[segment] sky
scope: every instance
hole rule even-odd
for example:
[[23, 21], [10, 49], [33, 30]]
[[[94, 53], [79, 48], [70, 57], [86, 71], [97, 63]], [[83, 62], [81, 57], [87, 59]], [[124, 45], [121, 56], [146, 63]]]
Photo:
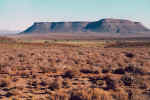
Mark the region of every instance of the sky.
[[150, 0], [0, 0], [0, 30], [24, 30], [35, 22], [45, 22], [50, 21], [48, 22], [55, 21], [94, 21], [106, 18], [126, 19], [141, 22], [150, 29]]

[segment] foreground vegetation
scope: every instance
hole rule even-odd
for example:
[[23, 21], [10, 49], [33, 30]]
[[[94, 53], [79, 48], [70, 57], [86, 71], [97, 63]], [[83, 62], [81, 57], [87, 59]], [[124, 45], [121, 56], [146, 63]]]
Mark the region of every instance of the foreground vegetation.
[[136, 42], [110, 42], [98, 41], [86, 42], [76, 41], [70, 42], [62, 41], [48, 42], [50, 41], [42, 42], [6, 42], [0, 42], [0, 56], [1, 54], [0, 63], [0, 99], [25, 100], [150, 100], [150, 52], [149, 43], [145, 42], [138, 43]]

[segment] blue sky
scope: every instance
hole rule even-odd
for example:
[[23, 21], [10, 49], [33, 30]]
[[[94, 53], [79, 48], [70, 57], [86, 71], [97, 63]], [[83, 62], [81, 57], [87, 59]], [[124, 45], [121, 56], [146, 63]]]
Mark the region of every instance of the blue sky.
[[23, 30], [33, 24], [33, 22], [38, 21], [93, 21], [98, 20], [104, 18], [114, 18], [127, 19], [141, 22], [145, 25], [150, 28], [150, 0], [0, 0], [0, 30]]

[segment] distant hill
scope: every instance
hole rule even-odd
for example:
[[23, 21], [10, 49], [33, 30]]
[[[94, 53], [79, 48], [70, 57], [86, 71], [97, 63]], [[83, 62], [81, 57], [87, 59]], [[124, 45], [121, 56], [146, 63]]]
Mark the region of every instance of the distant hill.
[[42, 33], [57, 32], [82, 32], [83, 30], [89, 22], [35, 22], [37, 23], [33, 23], [35, 24], [33, 25], [23, 32], [26, 33], [34, 33], [32, 32], [37, 33]]
[[0, 30], [0, 35], [11, 34], [15, 34], [20, 32], [21, 31], [16, 31], [4, 30]]
[[59, 33], [68, 32], [100, 32], [117, 33], [130, 33], [145, 32], [150, 31], [150, 30], [143, 25], [139, 22], [135, 22], [127, 20], [121, 19], [103, 19], [98, 21], [92, 22], [36, 22], [30, 27], [23, 32], [21, 32], [25, 34], [36, 33], [50, 33], [54, 32], [58, 33], [59, 31]]
[[89, 23], [85, 28], [86, 30], [94, 32], [104, 32], [119, 33], [129, 33], [144, 32], [149, 31], [149, 29], [144, 26], [139, 22], [135, 22], [127, 20], [117, 19], [102, 19], [102, 20], [94, 22]]

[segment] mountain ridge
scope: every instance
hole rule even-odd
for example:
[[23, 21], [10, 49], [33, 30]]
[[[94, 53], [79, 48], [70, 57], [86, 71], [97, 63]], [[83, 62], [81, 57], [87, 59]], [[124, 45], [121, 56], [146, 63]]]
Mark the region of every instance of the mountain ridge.
[[34, 33], [50, 33], [54, 32], [58, 33], [67, 32], [101, 32], [118, 33], [128, 33], [145, 32], [150, 31], [149, 29], [144, 26], [144, 25], [139, 22], [129, 21], [131, 20], [120, 19], [116, 19], [106, 18], [108, 19], [103, 19], [96, 21], [90, 22], [86, 21], [82, 21], [66, 22], [36, 22], [30, 27], [21, 33], [27, 34]]

